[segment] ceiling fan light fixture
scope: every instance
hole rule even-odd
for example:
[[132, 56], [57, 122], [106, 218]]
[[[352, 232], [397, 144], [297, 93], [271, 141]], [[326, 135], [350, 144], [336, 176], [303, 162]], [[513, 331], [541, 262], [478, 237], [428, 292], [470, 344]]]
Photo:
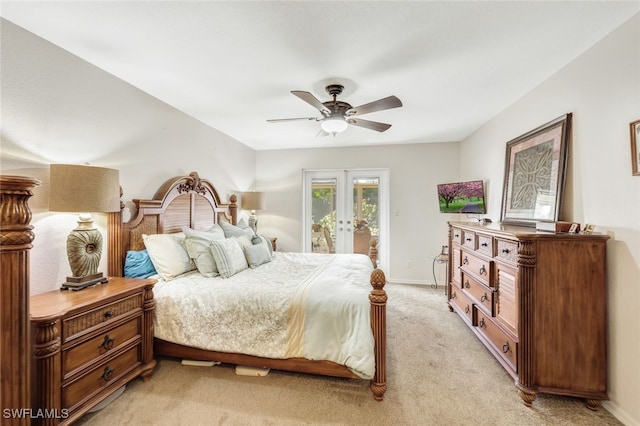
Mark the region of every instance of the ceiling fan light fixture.
[[334, 134], [342, 132], [348, 128], [348, 124], [343, 117], [328, 117], [321, 122], [321, 129], [328, 133]]

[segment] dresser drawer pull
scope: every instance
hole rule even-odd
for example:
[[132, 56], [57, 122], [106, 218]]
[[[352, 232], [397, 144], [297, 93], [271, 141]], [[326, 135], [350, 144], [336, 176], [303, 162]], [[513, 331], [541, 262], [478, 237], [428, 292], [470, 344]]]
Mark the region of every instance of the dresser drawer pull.
[[473, 241], [472, 240], [471, 238], [466, 238], [465, 240], [469, 242]]
[[507, 248], [505, 248], [501, 250], [502, 252], [502, 253], [506, 254], [510, 253], [510, 250]]
[[457, 297], [457, 293], [455, 292], [454, 291], [451, 295], [451, 299], [456, 299]]
[[465, 256], [462, 262], [463, 265], [467, 265], [469, 262], [467, 257]]
[[486, 270], [485, 265], [484, 266], [483, 264], [479, 270], [479, 274], [482, 275], [487, 275], [487, 274]]
[[109, 311], [107, 311], [103, 314], [104, 318], [108, 319], [112, 317], [113, 317], [114, 314], [113, 313], [110, 309]]
[[468, 280], [466, 280], [464, 284], [466, 289], [470, 288], [470, 284]]
[[485, 242], [483, 242], [482, 244], [481, 242], [481, 246], [486, 247], [488, 247], [488, 244]]
[[485, 326], [485, 322], [484, 318], [481, 318], [479, 322], [478, 321], [478, 325], [480, 328], [484, 328]]
[[471, 309], [469, 305], [468, 304], [465, 308], [465, 313], [468, 314], [470, 313]]
[[488, 300], [488, 297], [486, 293], [484, 293], [481, 297], [480, 301], [483, 302], [484, 302]]
[[503, 345], [502, 349], [505, 354], [511, 350], [510, 347], [509, 343], [507, 342], [506, 341]]
[[114, 343], [114, 339], [111, 338], [107, 335], [106, 334], [104, 340], [102, 343], [98, 348], [102, 347], [103, 348], [106, 350], [109, 350], [113, 348]]
[[460, 236], [460, 234], [454, 234], [455, 239], [456, 238], [459, 238]]
[[102, 375], [99, 377], [107, 381], [109, 381], [113, 379], [114, 370], [109, 368], [109, 366], [106, 366], [104, 370]]

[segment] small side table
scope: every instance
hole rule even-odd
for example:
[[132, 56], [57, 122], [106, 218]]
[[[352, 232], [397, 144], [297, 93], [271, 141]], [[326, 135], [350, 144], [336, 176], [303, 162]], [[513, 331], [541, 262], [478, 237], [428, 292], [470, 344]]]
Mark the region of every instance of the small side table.
[[448, 254], [443, 254], [441, 253], [433, 258], [432, 270], [434, 279], [434, 284], [430, 287], [438, 289], [438, 285], [435, 268], [436, 264], [445, 264], [446, 268], [445, 277], [445, 291], [448, 280]]

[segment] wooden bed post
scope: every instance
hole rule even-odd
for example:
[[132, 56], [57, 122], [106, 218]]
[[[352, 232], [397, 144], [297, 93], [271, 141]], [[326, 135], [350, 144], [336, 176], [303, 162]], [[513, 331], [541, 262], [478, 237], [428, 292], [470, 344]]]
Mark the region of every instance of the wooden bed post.
[[373, 288], [369, 297], [371, 308], [371, 322], [374, 338], [374, 347], [376, 370], [370, 386], [375, 400], [382, 401], [384, 395], [387, 389], [386, 380], [386, 310], [387, 294], [383, 288], [386, 283], [386, 278], [383, 271], [379, 269], [375, 269], [371, 274], [370, 282]]

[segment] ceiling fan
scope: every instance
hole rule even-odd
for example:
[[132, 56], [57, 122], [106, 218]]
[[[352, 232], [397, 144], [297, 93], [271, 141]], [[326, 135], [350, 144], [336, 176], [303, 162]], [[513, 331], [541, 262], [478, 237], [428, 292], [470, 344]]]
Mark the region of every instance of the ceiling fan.
[[328, 94], [334, 98], [330, 101], [322, 102], [309, 92], [303, 91], [292, 91], [290, 92], [320, 111], [321, 117], [311, 117], [276, 119], [271, 119], [266, 121], [271, 122], [279, 122], [303, 120], [313, 120], [321, 122], [321, 129], [317, 136], [326, 136], [330, 134], [334, 135], [347, 129], [348, 125], [352, 125], [378, 131], [383, 132], [390, 128], [391, 124], [384, 123], [365, 120], [355, 117], [357, 116], [378, 111], [401, 107], [403, 103], [395, 96], [391, 96], [356, 107], [352, 107], [349, 103], [337, 100], [337, 96], [342, 93], [344, 86], [337, 84], [332, 84], [325, 87]]

